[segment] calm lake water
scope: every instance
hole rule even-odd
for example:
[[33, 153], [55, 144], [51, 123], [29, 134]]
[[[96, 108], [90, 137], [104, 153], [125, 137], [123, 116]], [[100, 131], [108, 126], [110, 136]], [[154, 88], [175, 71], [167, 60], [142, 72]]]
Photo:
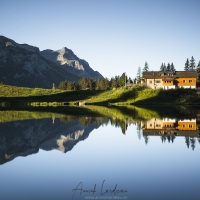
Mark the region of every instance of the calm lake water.
[[187, 117], [167, 116], [163, 117], [133, 118], [122, 119], [113, 117], [93, 116], [81, 116], [62, 114], [33, 112], [17, 111], [1, 111], [0, 118], [0, 199], [5, 200], [26, 200], [35, 199], [39, 200], [98, 199], [143, 199], [181, 199], [200, 199], [200, 176], [199, 172], [200, 166], [200, 154], [199, 121], [198, 114]]

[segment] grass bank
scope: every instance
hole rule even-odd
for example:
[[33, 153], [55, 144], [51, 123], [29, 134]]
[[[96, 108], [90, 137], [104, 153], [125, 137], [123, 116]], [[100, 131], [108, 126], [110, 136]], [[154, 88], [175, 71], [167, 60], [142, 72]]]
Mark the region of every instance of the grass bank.
[[96, 105], [105, 105], [103, 106], [112, 105], [200, 105], [200, 90], [196, 89], [184, 89], [168, 90], [156, 89], [156, 90], [140, 86], [136, 86], [128, 88], [120, 88], [111, 90], [103, 91], [95, 90], [65, 91], [57, 89], [28, 88], [16, 87], [12, 86], [0, 85], [0, 101], [2, 105], [6, 105], [7, 102], [11, 103], [28, 103], [32, 106], [52, 106], [73, 105], [81, 103], [85, 104]]

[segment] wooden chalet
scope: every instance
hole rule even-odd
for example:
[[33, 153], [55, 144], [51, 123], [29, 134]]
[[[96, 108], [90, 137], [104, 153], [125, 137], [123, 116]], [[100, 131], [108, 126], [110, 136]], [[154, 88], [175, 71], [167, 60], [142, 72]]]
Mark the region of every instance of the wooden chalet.
[[149, 135], [154, 136], [152, 135], [159, 136], [166, 135], [177, 136], [182, 136], [199, 137], [199, 133], [197, 129], [196, 119], [188, 119], [182, 120], [165, 118], [161, 119], [154, 119], [156, 118], [149, 120], [145, 121], [142, 125], [143, 129], [143, 135]]
[[150, 72], [143, 72], [142, 83], [142, 84], [152, 88], [152, 89], [156, 89], [160, 88], [167, 89], [186, 88], [196, 88], [197, 74], [197, 72], [195, 71], [164, 71], [166, 72], [158, 71], [152, 71]]

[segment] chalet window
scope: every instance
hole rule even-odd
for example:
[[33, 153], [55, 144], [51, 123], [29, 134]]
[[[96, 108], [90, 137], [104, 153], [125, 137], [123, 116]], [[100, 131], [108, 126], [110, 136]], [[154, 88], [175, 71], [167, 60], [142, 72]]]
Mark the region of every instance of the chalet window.
[[152, 84], [152, 81], [149, 81], [149, 84]]
[[150, 127], [152, 127], [152, 124], [150, 124]]
[[192, 80], [189, 80], [189, 83], [192, 83]]
[[190, 124], [189, 127], [190, 128], [192, 128], [194, 126]]
[[160, 83], [160, 80], [156, 80], [156, 83]]
[[183, 128], [185, 128], [185, 125], [183, 123]]
[[183, 80], [183, 83], [186, 83], [186, 80]]

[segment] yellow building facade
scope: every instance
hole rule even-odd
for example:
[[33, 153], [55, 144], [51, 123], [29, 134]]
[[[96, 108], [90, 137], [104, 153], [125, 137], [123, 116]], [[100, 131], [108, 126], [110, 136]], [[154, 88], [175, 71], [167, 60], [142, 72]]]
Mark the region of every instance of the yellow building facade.
[[186, 88], [192, 88], [192, 89], [196, 88], [197, 71], [174, 71], [164, 72], [156, 71], [152, 71], [150, 72], [143, 72], [142, 84], [147, 86], [153, 89], [160, 89], [158, 88], [167, 89]]
[[143, 122], [142, 126], [143, 130], [143, 134], [150, 135], [179, 135], [186, 136], [188, 135], [193, 136], [197, 136], [199, 137], [197, 128], [197, 124], [196, 119], [183, 119], [185, 120], [177, 119], [172, 119], [168, 118], [158, 119], [154, 118]]

